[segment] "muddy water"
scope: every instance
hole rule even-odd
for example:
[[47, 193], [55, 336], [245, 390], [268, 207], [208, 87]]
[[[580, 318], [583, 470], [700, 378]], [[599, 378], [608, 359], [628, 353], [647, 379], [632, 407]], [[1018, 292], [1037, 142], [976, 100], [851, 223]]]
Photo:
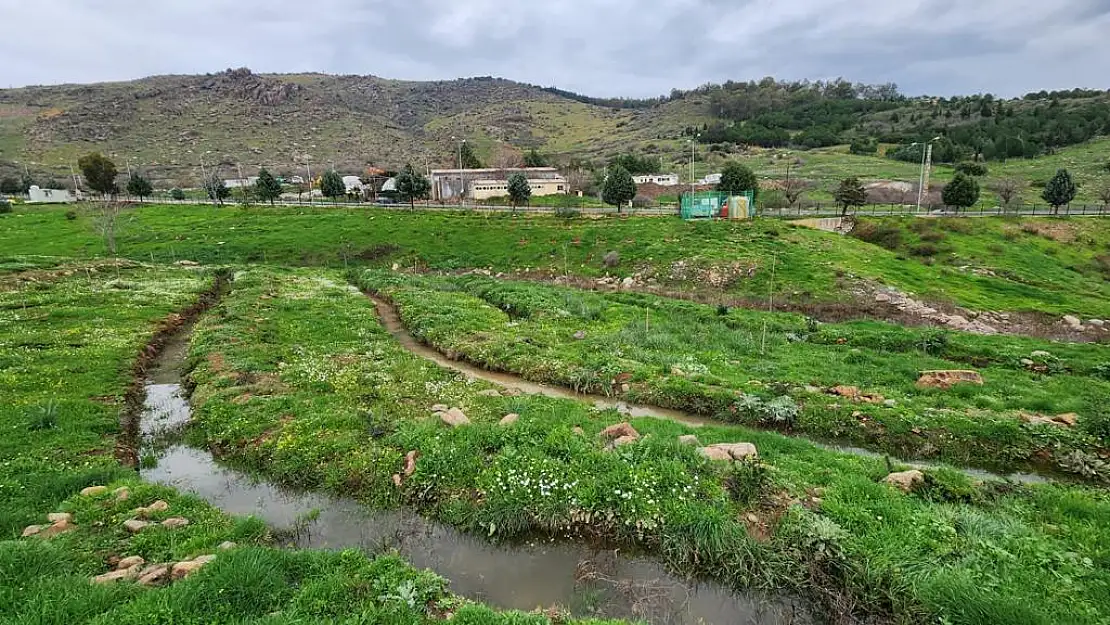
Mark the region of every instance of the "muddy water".
[[[422, 343], [410, 334], [400, 319], [394, 307], [382, 299], [375, 296], [369, 296], [375, 305], [383, 326], [402, 346], [412, 353], [446, 368], [459, 372], [470, 378], [485, 380], [506, 388], [529, 394], [538, 394], [550, 397], [589, 402], [601, 409], [615, 409], [629, 417], [646, 417], [670, 420], [694, 427], [709, 425], [728, 425], [721, 422], [677, 410], [631, 404], [598, 395], [579, 393], [566, 388], [531, 382], [512, 374], [488, 371], [468, 363], [451, 359], [438, 351]], [[1006, 480], [1022, 483], [1042, 483], [1052, 481], [1045, 476], [1029, 473], [1015, 473], [1002, 475], [979, 469], [951, 467], [977, 480]], [[886, 455], [855, 447], [832, 445], [794, 435], [825, 449], [853, 455], [882, 458]], [[904, 460], [891, 457], [892, 464], [921, 469], [929, 469], [947, 466], [940, 463]]]
[[669, 574], [657, 561], [567, 542], [543, 542], [515, 545], [495, 545], [407, 511], [375, 511], [348, 499], [285, 489], [217, 464], [209, 452], [177, 444], [158, 451], [154, 445], [188, 424], [190, 411], [179, 368], [188, 342], [184, 333], [168, 343], [160, 357], [149, 370], [141, 429], [146, 454], [157, 454], [158, 465], [140, 470], [144, 479], [191, 492], [230, 514], [255, 515], [288, 537], [290, 547], [377, 550], [385, 547], [394, 548], [417, 567], [430, 569], [450, 580], [453, 592], [502, 608], [526, 610], [560, 606], [579, 616], [640, 619], [661, 625], [803, 624], [818, 622], [802, 601], [789, 597], [754, 593], [736, 594], [716, 584], [695, 582]]

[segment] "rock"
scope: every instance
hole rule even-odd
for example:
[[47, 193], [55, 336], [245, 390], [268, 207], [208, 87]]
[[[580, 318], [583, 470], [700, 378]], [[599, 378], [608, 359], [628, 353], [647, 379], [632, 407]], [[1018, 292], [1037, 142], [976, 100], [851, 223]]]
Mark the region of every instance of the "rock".
[[420, 456], [420, 452], [417, 450], [412, 450], [405, 455], [405, 464], [403, 473], [404, 477], [411, 477], [415, 471], [416, 467], [416, 461]]
[[917, 485], [924, 483], [925, 477], [924, 473], [918, 470], [911, 470], [902, 472], [892, 473], [884, 478], [884, 482], [896, 487], [900, 490], [907, 493], [911, 492]]
[[631, 277], [625, 277], [621, 282], [621, 286], [624, 288], [632, 288], [635, 284], [635, 280]]
[[635, 436], [622, 436], [615, 439], [611, 442], [611, 447], [618, 447], [626, 445], [631, 444], [639, 440], [639, 435]]
[[149, 506], [147, 508], [148, 511], [153, 512], [158, 512], [167, 511], [170, 507], [167, 501], [161, 500], [157, 500]]
[[120, 570], [128, 569], [145, 564], [145, 559], [140, 556], [131, 556], [122, 559], [118, 562], [116, 568]]
[[43, 530], [45, 526], [39, 525], [30, 525], [25, 528], [22, 532], [21, 537], [28, 537], [37, 535]]
[[188, 519], [181, 517], [174, 517], [162, 521], [161, 525], [166, 528], [173, 529], [184, 527], [191, 523]]
[[181, 260], [174, 263], [176, 266], [187, 267], [194, 267], [199, 266], [199, 263], [189, 260]]
[[858, 387], [852, 386], [837, 386], [830, 389], [830, 393], [851, 399], [859, 398], [861, 393]]
[[219, 550], [230, 550], [235, 548], [239, 545], [232, 541], [223, 541], [218, 547]]
[[892, 408], [897, 406], [897, 401], [892, 399], [888, 399], [884, 401], [883, 400], [883, 405], [887, 407]]
[[45, 528], [37, 535], [43, 538], [48, 538], [77, 529], [77, 526], [68, 520], [60, 520]]
[[576, 332], [573, 336], [574, 339], [579, 340], [584, 340], [586, 337], [586, 332], [582, 330]]
[[730, 453], [723, 449], [715, 447], [700, 447], [697, 451], [708, 459], [715, 461], [732, 461], [733, 459]]
[[1035, 365], [1035, 362], [1032, 360], [1027, 358], [1023, 358], [1018, 362], [1024, 367], [1031, 367]]
[[396, 488], [401, 488], [403, 485], [403, 479], [401, 475], [397, 473], [392, 475], [392, 480]]
[[515, 413], [511, 413], [506, 415], [499, 421], [499, 425], [504, 426], [508, 426], [516, 423], [519, 419], [519, 415]]
[[1046, 425], [1057, 426], [1061, 425], [1049, 417], [1042, 415], [1025, 413], [1021, 413], [1020, 416], [1023, 422], [1034, 425]]
[[400, 269], [400, 265], [397, 263], [393, 263], [391, 269], [395, 272], [399, 270]]
[[1060, 414], [1053, 417], [1053, 421], [1069, 427], [1073, 427], [1077, 424], [1079, 417], [1076, 413], [1063, 413], [1065, 414]]
[[497, 390], [493, 389], [488, 389], [476, 393], [480, 396], [487, 397], [500, 397], [501, 393]]
[[147, 567], [140, 572], [138, 582], [140, 585], [150, 586], [158, 584], [165, 580], [171, 574], [171, 566], [164, 564], [158, 564]]
[[1089, 319], [1086, 324], [1093, 327], [1102, 328], [1106, 326], [1106, 321], [1101, 319]]
[[124, 501], [129, 499], [131, 491], [128, 487], [121, 487], [116, 489], [113, 493], [117, 501]]
[[678, 437], [678, 442], [683, 445], [695, 446], [700, 446], [700, 443], [696, 435], [684, 435]]
[[447, 405], [441, 404], [437, 404], [432, 406], [431, 411], [434, 413], [446, 412], [450, 409]]
[[917, 388], [935, 388], [946, 390], [957, 384], [964, 383], [982, 385], [984, 384], [983, 378], [978, 372], [961, 370], [943, 370], [939, 371], [923, 371], [917, 383]]
[[1077, 331], [1082, 331], [1084, 327], [1081, 320], [1073, 315], [1065, 315], [1061, 320], [1071, 329]]
[[72, 521], [73, 517], [71, 513], [51, 513], [47, 515], [48, 522], [52, 523], [56, 523], [61, 521], [65, 521], [67, 522]]
[[741, 460], [749, 457], [758, 458], [758, 453], [754, 444], [748, 443], [721, 443], [708, 446], [709, 448], [720, 449], [728, 453], [731, 458], [737, 460]]
[[192, 560], [179, 562], [173, 564], [171, 572], [172, 578], [176, 580], [185, 578], [199, 570], [214, 559], [214, 556], [201, 556]]
[[892, 299], [891, 295], [886, 293], [879, 293], [875, 295], [874, 301], [877, 303], [891, 303]]
[[122, 580], [130, 580], [138, 577], [139, 571], [139, 566], [126, 568], [118, 569], [93, 577], [92, 582], [98, 584], [102, 584], [111, 583]]
[[131, 519], [123, 522], [123, 526], [131, 533], [138, 533], [150, 525], [150, 523], [142, 520]]
[[611, 440], [628, 437], [634, 440], [639, 439], [640, 435], [631, 424], [625, 422], [619, 424], [613, 425], [606, 428], [600, 433], [601, 437]]
[[98, 485], [99, 486], [91, 486], [83, 489], [79, 492], [81, 496], [90, 497], [97, 496], [105, 493], [108, 491], [107, 487]]
[[468, 425], [471, 423], [465, 414], [458, 407], [451, 407], [448, 411], [441, 413], [440, 418], [444, 423], [453, 427], [458, 427]]
[[582, 427], [578, 427], [580, 426], [575, 426], [572, 430], [573, 433], [579, 436], [585, 436], [586, 434]]
[[1049, 358], [1053, 355], [1049, 352], [1041, 350], [1037, 350], [1030, 353], [1030, 358], [1037, 358], [1042, 359]]

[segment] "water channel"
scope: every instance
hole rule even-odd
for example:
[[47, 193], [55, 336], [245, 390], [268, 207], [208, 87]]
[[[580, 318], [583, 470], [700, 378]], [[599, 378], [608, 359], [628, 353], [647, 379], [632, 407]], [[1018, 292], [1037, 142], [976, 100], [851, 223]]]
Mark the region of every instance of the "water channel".
[[[719, 585], [676, 577], [652, 559], [572, 542], [535, 542], [515, 545], [493, 544], [405, 510], [382, 511], [362, 506], [354, 500], [286, 489], [218, 464], [208, 451], [174, 443], [160, 449], [156, 442], [168, 440], [188, 424], [191, 414], [180, 372], [188, 342], [188, 328], [171, 339], [148, 370], [140, 429], [144, 455], [156, 454], [158, 463], [143, 462], [142, 478], [190, 492], [230, 514], [255, 515], [277, 530], [291, 530], [291, 547], [335, 549], [357, 548], [372, 551], [391, 546], [416, 567], [428, 568], [450, 580], [453, 592], [500, 608], [527, 610], [560, 606], [578, 616], [640, 619], [659, 625], [805, 624], [819, 622], [802, 600], [789, 596], [733, 592]], [[536, 392], [529, 383], [515, 382], [513, 386], [527, 392]], [[449, 365], [428, 353], [429, 358], [457, 370], [457, 363]]]

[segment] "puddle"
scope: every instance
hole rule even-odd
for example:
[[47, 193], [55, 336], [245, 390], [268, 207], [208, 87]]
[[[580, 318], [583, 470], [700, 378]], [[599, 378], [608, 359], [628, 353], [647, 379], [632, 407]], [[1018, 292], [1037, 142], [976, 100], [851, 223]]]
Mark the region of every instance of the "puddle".
[[496, 545], [404, 510], [383, 511], [364, 507], [354, 500], [286, 489], [218, 464], [207, 451], [176, 444], [159, 451], [152, 445], [184, 427], [190, 418], [190, 408], [181, 381], [181, 366], [187, 344], [187, 329], [172, 340], [148, 371], [147, 392], [140, 423], [144, 453], [157, 455], [157, 465], [141, 468], [141, 476], [148, 481], [168, 485], [196, 495], [227, 513], [255, 516], [288, 537], [290, 546], [303, 548], [379, 550], [392, 547], [416, 567], [430, 569], [450, 580], [451, 591], [498, 608], [530, 611], [555, 606], [571, 610], [574, 616], [635, 619], [658, 625], [806, 624], [819, 622], [803, 601], [789, 596], [757, 593], [735, 593], [722, 586], [674, 576], [655, 560], [570, 542], [538, 542], [516, 545]]
[[[664, 419], [695, 427], [730, 424], [676, 410], [647, 406], [631, 405], [621, 401], [597, 395], [578, 393], [570, 389], [527, 381], [513, 374], [489, 371], [468, 363], [451, 359], [435, 349], [422, 343], [409, 333], [392, 305], [376, 296], [370, 295], [383, 326], [405, 349], [442, 367], [456, 371], [470, 378], [485, 380], [506, 388], [529, 394], [538, 394], [550, 397], [583, 401], [603, 409], [615, 409], [629, 417], [646, 417]], [[980, 469], [960, 467], [924, 461], [911, 461], [890, 457], [893, 464], [920, 469], [949, 468], [959, 471], [976, 480], [1005, 480], [1028, 484], [1052, 482], [1051, 478], [1033, 473], [1015, 473], [1003, 475]], [[865, 457], [883, 458], [887, 455], [856, 447], [832, 445], [796, 435], [792, 438], [803, 439], [827, 450]]]

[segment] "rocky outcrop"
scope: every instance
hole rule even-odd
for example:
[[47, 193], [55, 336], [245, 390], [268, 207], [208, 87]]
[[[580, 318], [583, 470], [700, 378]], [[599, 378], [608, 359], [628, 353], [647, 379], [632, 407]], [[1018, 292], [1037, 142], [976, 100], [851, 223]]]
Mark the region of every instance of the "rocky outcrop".
[[98, 485], [96, 486], [90, 486], [81, 490], [80, 495], [84, 497], [93, 497], [101, 495], [109, 491], [106, 486]]
[[504, 426], [509, 426], [514, 424], [520, 419], [519, 414], [511, 413], [506, 415], [499, 421], [499, 425]]
[[957, 384], [969, 384], [984, 385], [984, 380], [979, 372], [964, 370], [939, 370], [937, 371], [923, 371], [917, 383], [917, 388], [935, 388], [944, 390], [948, 390]]

